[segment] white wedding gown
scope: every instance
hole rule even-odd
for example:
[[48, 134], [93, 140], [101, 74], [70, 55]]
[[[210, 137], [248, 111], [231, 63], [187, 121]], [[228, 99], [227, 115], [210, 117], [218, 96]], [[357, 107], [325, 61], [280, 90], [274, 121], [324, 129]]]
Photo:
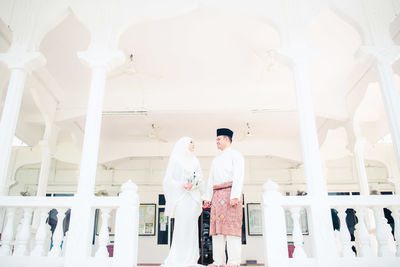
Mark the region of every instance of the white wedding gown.
[[195, 201], [188, 191], [186, 192], [176, 206], [175, 215], [175, 222], [172, 243], [169, 254], [164, 263], [163, 267], [176, 267], [199, 266], [197, 262], [199, 258], [198, 224], [199, 213], [201, 213], [201, 208], [198, 202]]
[[[184, 137], [177, 142], [171, 154], [163, 184], [164, 193], [166, 198], [166, 204], [165, 215], [171, 218], [175, 218], [175, 222], [171, 247], [168, 256], [164, 262], [163, 267], [181, 267], [202, 266], [197, 264], [199, 257], [198, 219], [202, 211], [202, 205], [201, 194], [204, 193], [204, 186], [203, 177], [199, 162], [192, 152], [188, 152], [188, 145], [191, 139]], [[183, 184], [187, 183], [189, 178], [193, 184], [192, 189], [188, 191], [184, 189]], [[196, 178], [192, 175], [195, 174]]]

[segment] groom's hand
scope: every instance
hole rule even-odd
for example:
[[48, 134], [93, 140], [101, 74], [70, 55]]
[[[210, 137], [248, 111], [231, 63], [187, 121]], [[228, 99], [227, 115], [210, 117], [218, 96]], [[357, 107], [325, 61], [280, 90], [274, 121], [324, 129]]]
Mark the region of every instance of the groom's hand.
[[203, 205], [203, 209], [209, 209], [211, 206], [211, 202], [209, 201], [205, 201]]
[[239, 201], [239, 199], [238, 198], [234, 198], [230, 200], [230, 205], [233, 207], [237, 205], [238, 205]]

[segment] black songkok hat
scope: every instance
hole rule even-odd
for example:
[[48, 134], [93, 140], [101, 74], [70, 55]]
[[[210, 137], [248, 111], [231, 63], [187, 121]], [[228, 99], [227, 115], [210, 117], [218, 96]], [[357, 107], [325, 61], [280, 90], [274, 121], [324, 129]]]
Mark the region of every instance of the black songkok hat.
[[233, 133], [234, 132], [227, 128], [220, 128], [218, 129], [217, 130], [217, 136], [223, 135], [226, 136], [230, 137], [232, 140]]

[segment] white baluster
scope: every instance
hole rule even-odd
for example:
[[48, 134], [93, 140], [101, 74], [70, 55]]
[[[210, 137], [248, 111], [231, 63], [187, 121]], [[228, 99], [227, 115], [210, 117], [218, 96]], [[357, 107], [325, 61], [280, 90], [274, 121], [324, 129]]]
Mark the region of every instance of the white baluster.
[[115, 237], [114, 258], [113, 267], [132, 266], [137, 266], [138, 237], [139, 213], [139, 200], [137, 192], [137, 186], [130, 180], [121, 186], [122, 191], [119, 196], [121, 204], [117, 211], [115, 229]]
[[12, 249], [11, 242], [13, 241], [14, 233], [13, 228], [16, 209], [14, 208], [8, 208], [6, 212], [6, 218], [7, 222], [3, 230], [2, 235], [0, 251], [0, 256], [7, 256], [12, 254]]
[[108, 254], [107, 246], [109, 239], [108, 222], [110, 215], [111, 209], [107, 208], [103, 208], [102, 210], [101, 208], [101, 213], [102, 223], [99, 235], [99, 246], [95, 256], [97, 258], [104, 258], [109, 257], [109, 252]]
[[378, 244], [378, 256], [381, 257], [392, 257], [393, 255], [389, 248], [388, 243], [389, 242], [388, 237], [386, 230], [385, 225], [388, 221], [384, 218], [383, 207], [381, 206], [375, 206], [373, 208], [376, 225], [376, 237]]
[[356, 232], [355, 232], [358, 243], [359, 241], [359, 246], [360, 248], [358, 252], [361, 258], [362, 257], [373, 257], [374, 254], [372, 248], [371, 250], [370, 241], [370, 236], [365, 223], [366, 217], [368, 215], [368, 211], [367, 208], [357, 208], [356, 211], [358, 222], [355, 227], [356, 228]]
[[394, 230], [394, 234], [396, 242], [396, 256], [399, 257], [400, 257], [400, 208], [398, 207], [392, 207], [392, 217], [393, 215], [395, 225]]
[[34, 248], [31, 252], [30, 256], [44, 256], [47, 251], [46, 249], [46, 252], [44, 248], [47, 238], [49, 231], [50, 233], [50, 228], [46, 221], [48, 217], [48, 215], [49, 209], [45, 208], [43, 208], [39, 210], [39, 224], [35, 238], [36, 243]]
[[293, 233], [292, 235], [293, 241], [295, 248], [293, 253], [293, 257], [296, 258], [307, 258], [307, 256], [304, 250], [303, 237], [301, 229], [300, 220], [300, 207], [294, 207], [290, 209], [291, 215], [293, 222]]
[[355, 255], [351, 247], [351, 236], [349, 231], [348, 228], [346, 220], [346, 208], [342, 207], [338, 207], [340, 208], [337, 208], [340, 221], [340, 239], [342, 248], [340, 253], [342, 257], [355, 257]]
[[28, 255], [29, 253], [28, 248], [28, 244], [30, 239], [31, 233], [32, 208], [24, 208], [23, 211], [24, 211], [22, 223], [20, 230], [17, 234], [16, 239], [14, 254], [12, 255], [19, 256]]
[[66, 209], [59, 209], [61, 208], [57, 209], [57, 225], [55, 230], [53, 234], [53, 246], [50, 251], [48, 256], [55, 257], [59, 257], [61, 254], [61, 246], [64, 236], [63, 227], [63, 223], [65, 216]]

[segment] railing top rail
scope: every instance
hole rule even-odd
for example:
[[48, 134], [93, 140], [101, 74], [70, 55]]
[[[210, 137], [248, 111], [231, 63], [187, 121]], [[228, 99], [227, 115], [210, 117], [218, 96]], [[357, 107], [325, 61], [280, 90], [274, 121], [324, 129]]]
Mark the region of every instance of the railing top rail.
[[357, 195], [353, 196], [328, 196], [328, 201], [331, 207], [345, 206], [346, 207], [357, 207], [364, 206], [362, 207], [382, 206], [386, 207], [395, 206], [400, 206], [400, 195]]
[[[362, 207], [384, 206], [382, 207], [399, 206], [400, 208], [400, 195], [354, 195], [352, 196], [327, 196], [329, 205], [332, 207], [338, 207], [342, 206], [349, 207], [357, 207], [364, 206]], [[281, 196], [279, 197], [266, 199], [265, 205], [267, 206], [272, 204], [281, 206], [285, 208], [296, 207], [305, 207], [309, 206], [319, 200], [309, 195], [308, 195], [306, 196]]]
[[[277, 204], [283, 207], [289, 208], [287, 207], [293, 207], [310, 206], [312, 202], [312, 199], [308, 196], [281, 196], [281, 197], [274, 199], [269, 199], [269, 200], [273, 200], [274, 204]], [[269, 201], [267, 200], [265, 204], [264, 202], [264, 205], [268, 205], [269, 203], [268, 204]]]
[[95, 196], [82, 199], [83, 198], [71, 197], [48, 197], [26, 196], [0, 196], [0, 207], [14, 207], [37, 208], [70, 208], [75, 201], [85, 201], [89, 203], [89, 205], [95, 208], [100, 208], [104, 207], [109, 208], [115, 208], [119, 207], [121, 203], [121, 199], [118, 197], [95, 197]]

